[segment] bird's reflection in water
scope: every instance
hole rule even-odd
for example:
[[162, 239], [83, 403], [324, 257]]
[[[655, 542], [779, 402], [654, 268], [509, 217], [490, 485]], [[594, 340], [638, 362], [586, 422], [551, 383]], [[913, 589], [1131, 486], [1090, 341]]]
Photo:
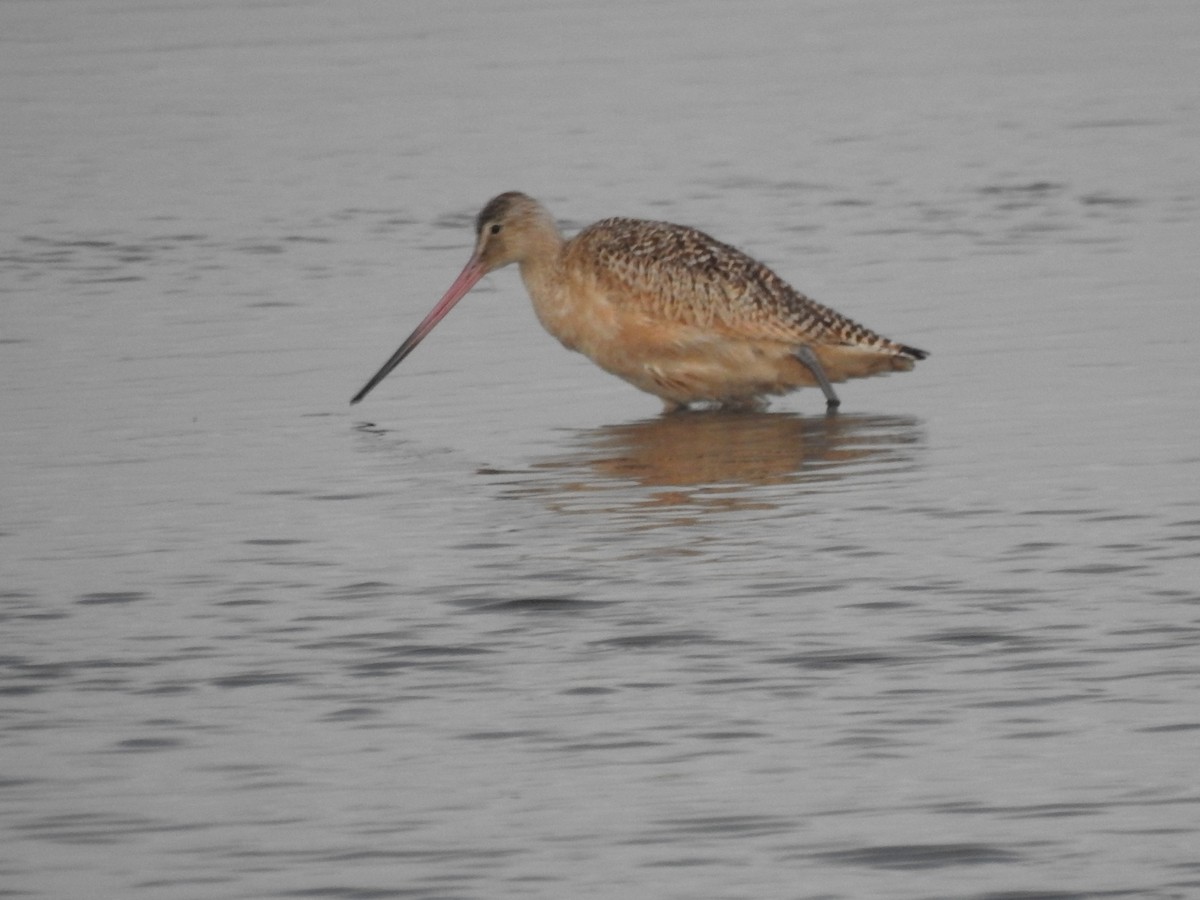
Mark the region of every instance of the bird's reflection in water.
[[924, 438], [920, 421], [911, 417], [880, 415], [830, 415], [810, 418], [792, 414], [707, 411], [675, 414], [629, 423], [605, 426], [578, 432], [573, 451], [534, 464], [534, 471], [549, 477], [524, 481], [522, 493], [553, 494], [564, 500], [573, 494], [613, 491], [629, 485], [663, 489], [646, 498], [643, 492], [639, 504], [672, 505], [700, 502], [738, 507], [770, 505], [769, 495], [743, 490], [748, 487], [834, 481], [857, 477], [882, 476], [913, 468]]

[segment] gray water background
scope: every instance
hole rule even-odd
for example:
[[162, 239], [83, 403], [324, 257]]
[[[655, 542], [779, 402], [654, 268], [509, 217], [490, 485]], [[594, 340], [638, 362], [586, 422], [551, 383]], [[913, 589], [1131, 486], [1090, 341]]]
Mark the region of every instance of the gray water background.
[[[195, 2], [11, 0], [0, 11], [0, 897], [30, 898], [987, 898], [1200, 897], [1200, 388], [1196, 360], [1200, 182], [1200, 6], [1182, 2], [634, 2]], [[491, 275], [361, 407], [346, 402], [439, 296], [470, 252], [472, 216], [490, 196], [514, 188], [541, 198], [570, 230], [615, 213], [685, 222], [747, 249], [815, 298], [933, 355], [912, 373], [843, 385], [843, 414], [828, 420], [816, 390], [781, 399], [765, 415], [658, 418], [658, 403], [565, 351], [539, 330], [514, 270]]]

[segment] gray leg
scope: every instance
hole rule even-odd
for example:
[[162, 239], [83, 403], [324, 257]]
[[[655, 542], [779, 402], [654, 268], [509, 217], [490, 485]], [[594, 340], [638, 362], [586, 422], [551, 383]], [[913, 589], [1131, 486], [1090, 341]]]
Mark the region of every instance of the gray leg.
[[811, 371], [817, 380], [825, 396], [828, 409], [835, 409], [841, 404], [820, 362], [809, 346], [803, 345], [793, 350], [793, 355]]

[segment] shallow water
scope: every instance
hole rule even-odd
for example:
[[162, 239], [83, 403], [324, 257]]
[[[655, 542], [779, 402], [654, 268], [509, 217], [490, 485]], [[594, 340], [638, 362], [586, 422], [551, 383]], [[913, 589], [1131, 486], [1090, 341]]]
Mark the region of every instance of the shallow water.
[[[1191, 3], [913, 3], [397, 4], [9, 3], [0, 6], [5, 207], [0, 219], [0, 895], [16, 897], [395, 897], [1182, 898], [1200, 895], [1200, 663], [1200, 461], [1194, 326], [1200, 20]], [[657, 416], [658, 404], [542, 335], [512, 271], [490, 276], [362, 406], [346, 403], [437, 298], [467, 256], [477, 207], [506, 188], [539, 196], [572, 228], [613, 213], [685, 221], [749, 250], [815, 298], [933, 355], [908, 374], [842, 386], [843, 413], [828, 418], [816, 390], [780, 399], [767, 414]]]

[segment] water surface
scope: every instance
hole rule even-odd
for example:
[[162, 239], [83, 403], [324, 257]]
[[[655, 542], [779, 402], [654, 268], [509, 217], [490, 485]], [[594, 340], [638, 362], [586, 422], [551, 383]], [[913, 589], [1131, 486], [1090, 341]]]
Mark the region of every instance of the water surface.
[[[1200, 664], [1200, 462], [1194, 327], [1200, 21], [1190, 3], [819, 3], [364, 3], [6, 3], [0, 9], [5, 204], [0, 228], [0, 893], [14, 897], [275, 897], [1182, 898], [1200, 895]], [[541, 334], [513, 271], [491, 275], [363, 405], [346, 403], [438, 297], [470, 252], [472, 216], [491, 195], [511, 188], [538, 195], [570, 229], [614, 213], [681, 220], [747, 249], [815, 298], [933, 355], [912, 373], [842, 386], [842, 413], [829, 417], [816, 390], [778, 400], [767, 414], [658, 416], [659, 405]]]

